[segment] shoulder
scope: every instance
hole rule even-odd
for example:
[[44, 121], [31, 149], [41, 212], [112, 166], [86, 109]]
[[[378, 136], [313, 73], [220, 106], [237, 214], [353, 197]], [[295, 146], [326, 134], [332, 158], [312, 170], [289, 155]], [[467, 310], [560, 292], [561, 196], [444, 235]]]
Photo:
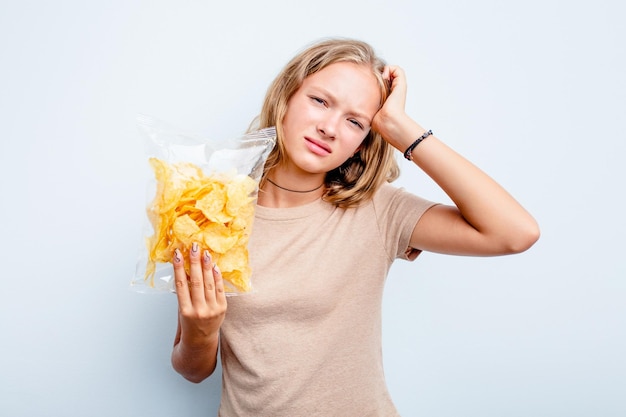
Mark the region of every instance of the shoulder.
[[389, 183], [385, 183], [377, 189], [372, 198], [372, 202], [375, 208], [380, 209], [385, 207], [402, 206], [406, 206], [415, 210], [424, 211], [433, 205], [434, 203], [422, 197], [409, 192], [401, 187], [397, 187]]

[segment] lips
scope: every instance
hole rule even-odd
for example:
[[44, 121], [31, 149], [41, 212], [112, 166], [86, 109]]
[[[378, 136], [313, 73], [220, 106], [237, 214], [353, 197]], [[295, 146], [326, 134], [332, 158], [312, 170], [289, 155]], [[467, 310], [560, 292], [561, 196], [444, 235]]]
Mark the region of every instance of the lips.
[[320, 155], [324, 155], [331, 154], [332, 150], [329, 145], [322, 141], [314, 139], [307, 137], [305, 137], [307, 147], [313, 152]]

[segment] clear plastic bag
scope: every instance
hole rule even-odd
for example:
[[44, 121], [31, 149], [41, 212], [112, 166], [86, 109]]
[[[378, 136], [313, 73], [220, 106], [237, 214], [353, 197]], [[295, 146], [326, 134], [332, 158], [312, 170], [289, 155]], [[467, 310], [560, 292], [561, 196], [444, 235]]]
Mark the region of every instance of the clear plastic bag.
[[[259, 183], [265, 162], [276, 141], [276, 130], [272, 127], [248, 133], [236, 139], [216, 141], [175, 129], [161, 121], [141, 114], [136, 120], [145, 140], [145, 148], [155, 179], [149, 183], [147, 193], [149, 200], [147, 205], [143, 231], [145, 242], [142, 246], [131, 285], [131, 289], [141, 292], [175, 292], [173, 269], [171, 262], [174, 249], [178, 248], [186, 255], [192, 242], [196, 242], [209, 251], [222, 272], [227, 296], [247, 292], [252, 289], [248, 264], [247, 239], [250, 233]], [[185, 255], [185, 264], [188, 269], [188, 257]]]

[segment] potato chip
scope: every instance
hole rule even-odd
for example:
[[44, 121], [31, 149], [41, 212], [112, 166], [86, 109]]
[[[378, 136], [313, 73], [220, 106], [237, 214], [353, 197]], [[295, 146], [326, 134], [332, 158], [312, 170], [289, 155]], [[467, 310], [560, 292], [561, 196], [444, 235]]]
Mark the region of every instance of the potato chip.
[[201, 229], [196, 223], [189, 215], [185, 214], [184, 216], [176, 217], [172, 225], [172, 233], [175, 238], [181, 241], [181, 242], [185, 247], [189, 247], [197, 238], [197, 236]]
[[222, 272], [231, 272], [240, 269], [242, 265], [248, 265], [248, 254], [247, 250], [245, 246], [240, 245], [232, 248], [222, 256], [220, 258], [220, 267]]
[[223, 273], [224, 285], [226, 292], [246, 292], [250, 291], [250, 287], [249, 278], [248, 278], [251, 274], [250, 268], [246, 266], [241, 270], [235, 270], [228, 272]]
[[217, 183], [211, 187], [203, 197], [196, 202], [196, 207], [201, 210], [204, 216], [209, 220], [216, 223], [221, 223], [221, 224], [229, 222], [233, 219], [233, 215], [227, 213], [225, 209], [228, 196], [226, 191], [226, 187], [219, 183]]
[[234, 247], [239, 239], [239, 233], [235, 231], [234, 234], [230, 228], [221, 223], [211, 223], [204, 227], [200, 236], [203, 243], [215, 253], [224, 254]]
[[[178, 247], [183, 253], [187, 253], [192, 243], [197, 242], [209, 251], [222, 272], [227, 292], [246, 292], [251, 289], [250, 280], [251, 271], [248, 264], [247, 244], [254, 215], [254, 194], [257, 184], [252, 178], [244, 175], [230, 175], [208, 176], [198, 167], [190, 163], [169, 164], [157, 158], [150, 158], [150, 164], [155, 174], [157, 186], [155, 197], [147, 209], [148, 217], [155, 233], [146, 240], [148, 251], [148, 261], [144, 278], [153, 285], [156, 263], [164, 263], [171, 262], [174, 250]], [[189, 261], [185, 258], [185, 269], [189, 274]]]
[[237, 182], [233, 182], [227, 185], [226, 193], [228, 197], [226, 203], [226, 212], [233, 216], [237, 216], [240, 210], [246, 207], [249, 207], [249, 204], [252, 199], [250, 195], [256, 188], [256, 182], [247, 176], [239, 176]]

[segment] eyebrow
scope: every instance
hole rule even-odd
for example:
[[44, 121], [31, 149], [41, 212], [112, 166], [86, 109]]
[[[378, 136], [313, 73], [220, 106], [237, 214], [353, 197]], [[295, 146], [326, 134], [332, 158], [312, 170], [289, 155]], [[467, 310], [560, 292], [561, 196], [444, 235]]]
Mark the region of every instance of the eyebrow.
[[[329, 91], [323, 87], [317, 86], [311, 86], [310, 88], [313, 90], [317, 90], [321, 92], [323, 94], [329, 97], [331, 101], [337, 101], [336, 97]], [[348, 113], [352, 115], [357, 118], [360, 118], [366, 121], [368, 125], [371, 125], [372, 120], [367, 116], [364, 114], [357, 111], [351, 110]]]

